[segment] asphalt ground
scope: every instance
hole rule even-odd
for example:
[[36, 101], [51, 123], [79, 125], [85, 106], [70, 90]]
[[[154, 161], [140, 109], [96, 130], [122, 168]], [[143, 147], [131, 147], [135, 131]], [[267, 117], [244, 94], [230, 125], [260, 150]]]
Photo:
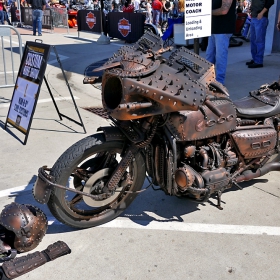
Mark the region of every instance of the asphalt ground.
[[[22, 35], [23, 42], [42, 39], [45, 44], [55, 45], [60, 57], [87, 133], [84, 132], [82, 127], [66, 119], [60, 121], [47, 89], [43, 83], [27, 143], [22, 145], [23, 135], [8, 124], [8, 130], [3, 130], [13, 89], [0, 89], [0, 179], [0, 209], [11, 202], [28, 203], [39, 206], [46, 214], [49, 222], [47, 234], [37, 248], [31, 252], [42, 250], [55, 241], [61, 240], [67, 243], [72, 250], [71, 254], [48, 263], [18, 278], [31, 280], [56, 278], [65, 280], [80, 279], [250, 279], [279, 279], [280, 268], [278, 264], [280, 247], [279, 176], [277, 172], [272, 172], [260, 178], [242, 184], [243, 190], [234, 189], [223, 194], [222, 198], [224, 211], [218, 210], [215, 206], [215, 200], [200, 205], [174, 197], [166, 196], [163, 192], [150, 189], [140, 194], [128, 209], [118, 219], [99, 227], [83, 230], [76, 230], [60, 223], [53, 218], [46, 206], [36, 203], [32, 195], [32, 187], [36, 179], [38, 168], [44, 165], [52, 166], [58, 157], [71, 145], [88, 135], [94, 134], [98, 126], [109, 125], [106, 120], [84, 109], [88, 106], [101, 107], [101, 91], [90, 85], [83, 85], [84, 72], [88, 65], [109, 57], [123, 45], [123, 41], [111, 40], [110, 45], [99, 45], [95, 42], [100, 36], [82, 32], [79, 39], [76, 30], [70, 30], [69, 34], [63, 30], [55, 33], [44, 32], [42, 37], [33, 37], [30, 30], [18, 28]], [[280, 53], [265, 55], [264, 68], [248, 69], [244, 63], [250, 59], [250, 43], [244, 42], [242, 46], [229, 49], [229, 58], [227, 72], [226, 85], [233, 100], [246, 96], [249, 91], [256, 89], [261, 85], [279, 79]], [[45, 74], [60, 111], [64, 114], [78, 120], [77, 114], [54, 54], [52, 53]], [[15, 47], [17, 43], [16, 37], [12, 37]], [[204, 57], [205, 52], [199, 54]]]

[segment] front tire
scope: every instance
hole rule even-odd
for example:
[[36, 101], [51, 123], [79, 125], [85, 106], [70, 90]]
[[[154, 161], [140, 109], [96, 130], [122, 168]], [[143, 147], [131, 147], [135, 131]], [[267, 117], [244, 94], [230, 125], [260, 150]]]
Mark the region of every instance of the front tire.
[[[119, 216], [131, 203], [136, 197], [137, 193], [128, 193], [127, 191], [134, 192], [140, 190], [144, 182], [146, 170], [144, 160], [142, 155], [138, 152], [125, 173], [130, 179], [128, 185], [124, 179], [118, 185], [115, 193], [111, 197], [101, 200], [95, 200], [86, 196], [79, 195], [72, 192], [56, 188], [52, 192], [48, 205], [49, 209], [56, 219], [65, 224], [77, 228], [86, 228], [101, 225]], [[54, 176], [56, 183], [62, 185], [92, 194], [99, 194], [120, 160], [124, 147], [124, 141], [106, 141], [103, 133], [99, 133], [85, 138], [76, 143], [65, 151], [56, 162], [51, 171], [51, 175]]]

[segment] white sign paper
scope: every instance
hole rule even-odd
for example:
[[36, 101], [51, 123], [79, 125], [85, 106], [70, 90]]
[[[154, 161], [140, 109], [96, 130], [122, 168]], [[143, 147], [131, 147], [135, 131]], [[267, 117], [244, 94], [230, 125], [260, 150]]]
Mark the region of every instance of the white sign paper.
[[211, 35], [211, 19], [212, 5], [212, 1], [210, 0], [185, 0], [185, 40], [187, 40], [197, 38], [207, 37]]
[[32, 82], [28, 80], [18, 77], [10, 109], [8, 116], [8, 121], [24, 133], [27, 132], [30, 120], [36, 99], [39, 85]]

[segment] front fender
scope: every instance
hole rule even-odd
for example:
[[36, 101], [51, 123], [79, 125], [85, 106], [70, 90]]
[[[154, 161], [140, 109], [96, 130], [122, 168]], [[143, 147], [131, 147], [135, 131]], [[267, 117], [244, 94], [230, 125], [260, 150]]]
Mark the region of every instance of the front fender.
[[42, 204], [46, 204], [49, 200], [51, 194], [52, 188], [52, 184], [54, 180], [54, 178], [45, 171], [51, 171], [46, 166], [42, 166], [44, 167], [39, 168], [38, 172], [38, 176], [33, 188], [33, 193], [34, 199], [38, 202]]
[[100, 127], [96, 130], [98, 131], [102, 131], [104, 133], [106, 141], [119, 141], [117, 140], [123, 141], [127, 139], [126, 137], [118, 127], [111, 126], [109, 127]]

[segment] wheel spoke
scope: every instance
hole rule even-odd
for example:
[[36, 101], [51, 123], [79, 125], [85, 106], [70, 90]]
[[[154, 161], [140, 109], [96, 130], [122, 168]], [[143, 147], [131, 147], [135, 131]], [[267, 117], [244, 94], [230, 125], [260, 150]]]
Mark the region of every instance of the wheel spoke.
[[70, 209], [75, 210], [74, 208], [74, 204], [75, 205], [81, 201], [83, 197], [81, 194], [77, 194], [70, 200], [69, 205]]

